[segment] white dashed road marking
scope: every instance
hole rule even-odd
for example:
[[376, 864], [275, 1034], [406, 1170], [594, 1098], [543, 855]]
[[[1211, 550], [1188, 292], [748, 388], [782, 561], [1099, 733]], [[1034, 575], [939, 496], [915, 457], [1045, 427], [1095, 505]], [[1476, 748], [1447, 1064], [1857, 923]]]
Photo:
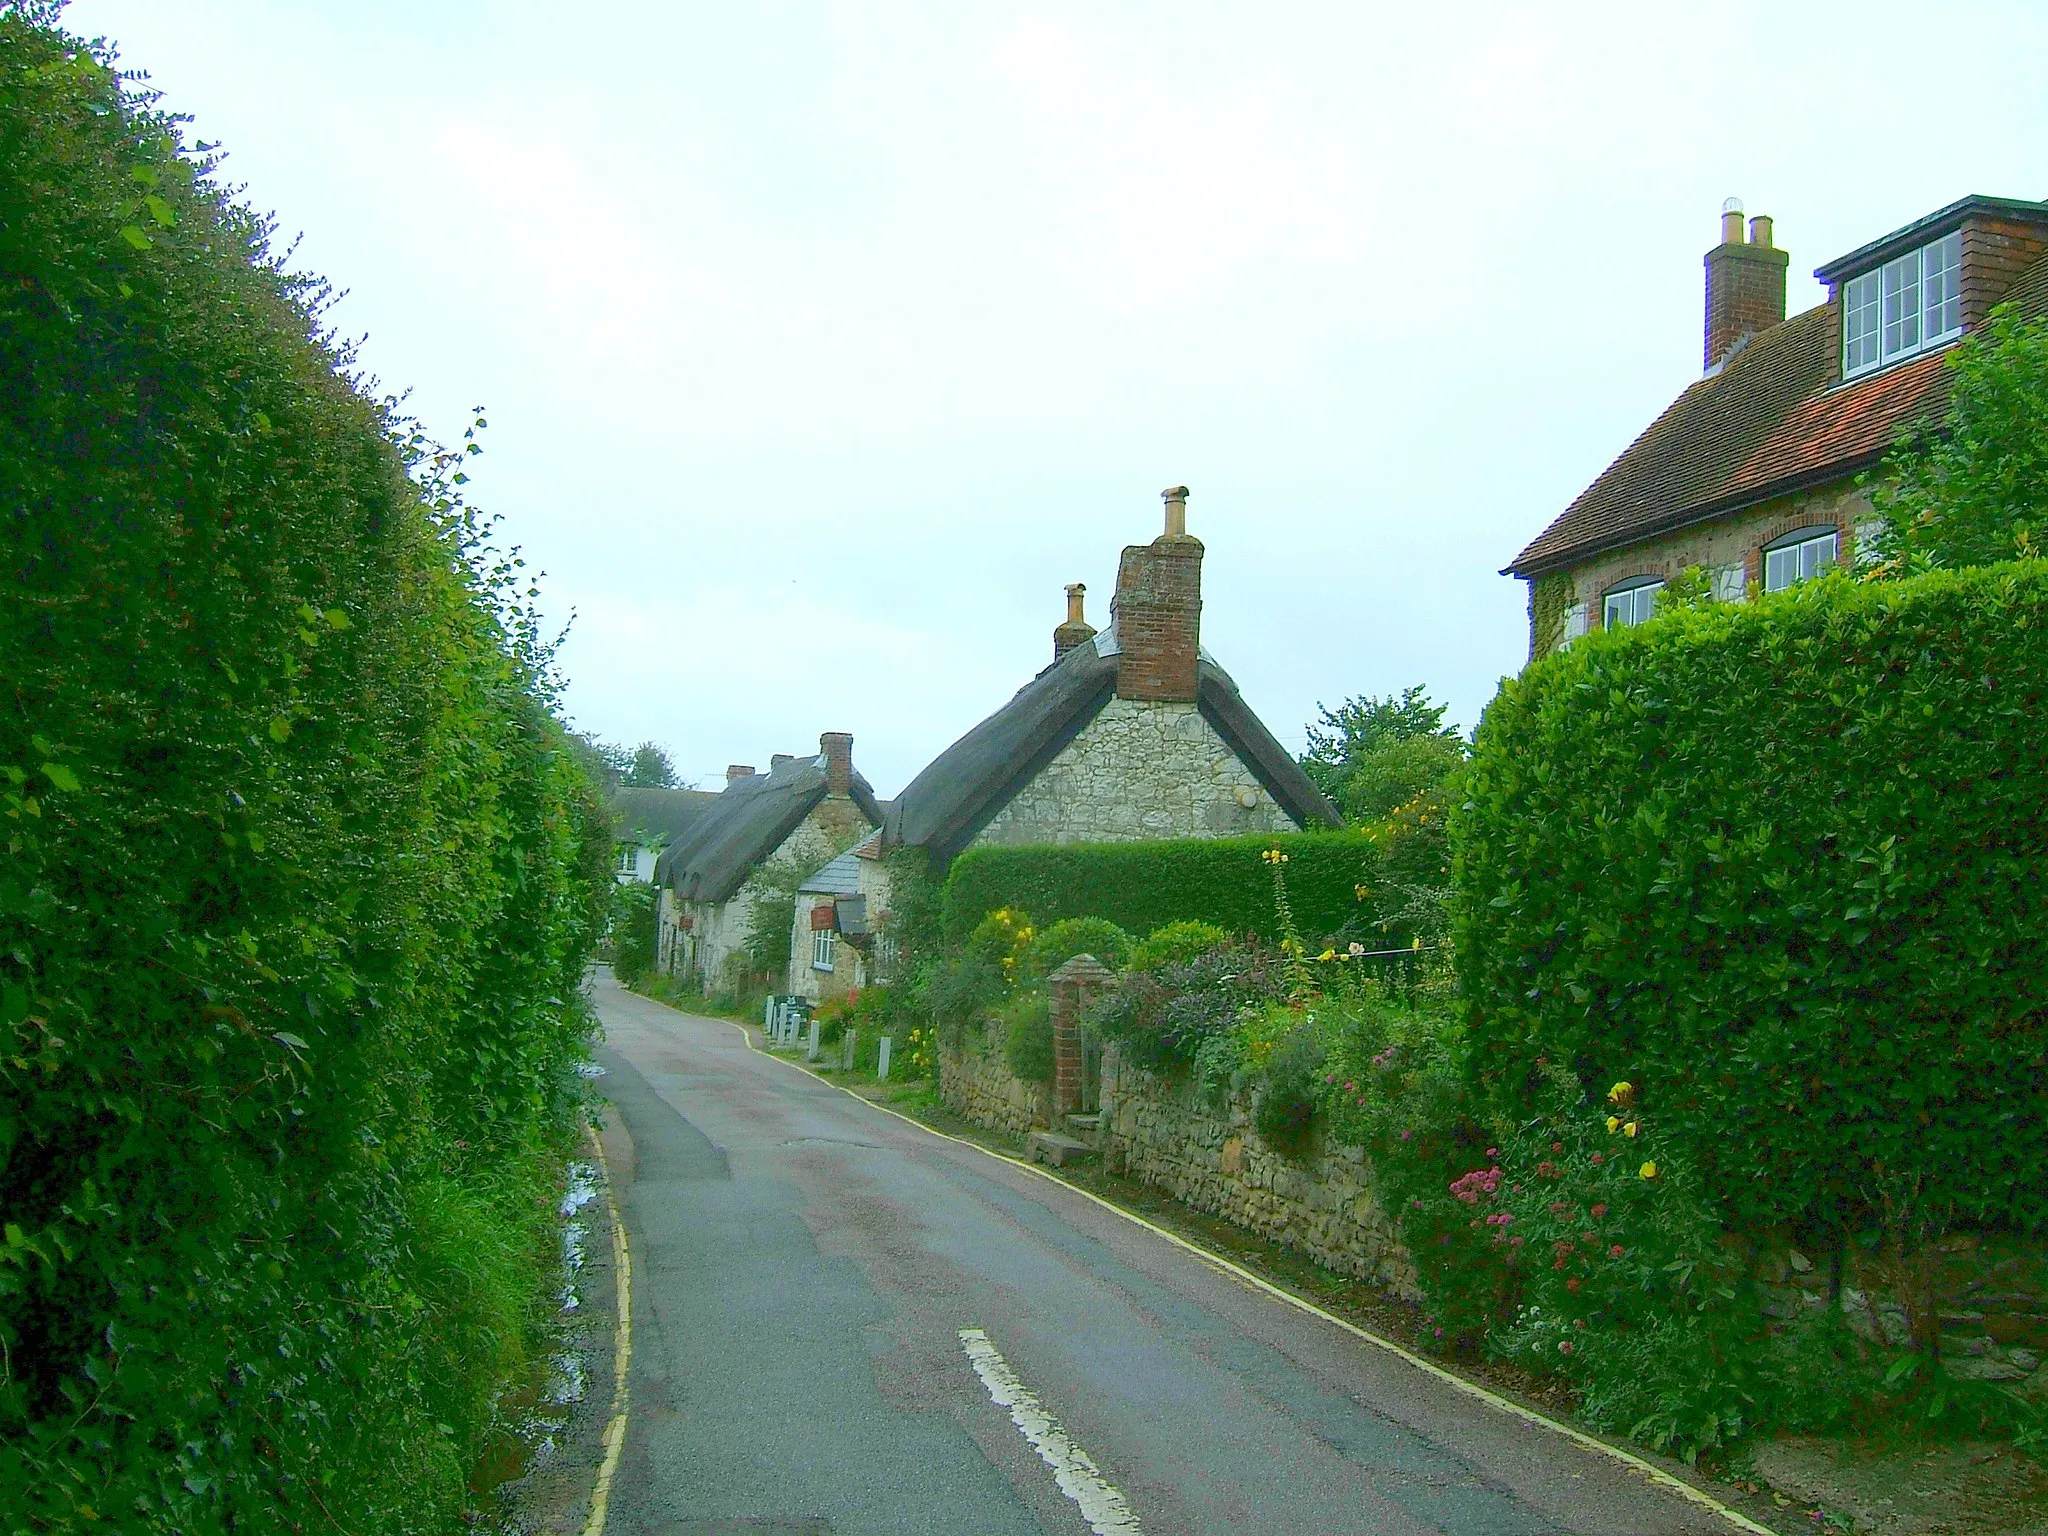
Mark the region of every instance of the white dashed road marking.
[[1008, 1409], [1013, 1422], [1053, 1473], [1062, 1492], [1075, 1502], [1097, 1536], [1141, 1536], [1141, 1526], [1119, 1490], [1105, 1480], [1096, 1464], [1071, 1438], [1020, 1379], [981, 1328], [960, 1329], [959, 1337], [971, 1364], [997, 1405]]

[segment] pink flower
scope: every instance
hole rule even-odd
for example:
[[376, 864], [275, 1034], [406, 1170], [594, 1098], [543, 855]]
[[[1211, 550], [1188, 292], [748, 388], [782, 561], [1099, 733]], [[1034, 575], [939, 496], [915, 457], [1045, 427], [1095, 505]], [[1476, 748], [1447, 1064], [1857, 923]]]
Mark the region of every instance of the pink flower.
[[1489, 1161], [1497, 1159], [1499, 1155], [1498, 1148], [1488, 1148], [1485, 1154]]
[[1617, 1259], [1621, 1258], [1624, 1254], [1624, 1249], [1621, 1245], [1617, 1244], [1611, 1247], [1609, 1253], [1610, 1258]]
[[1559, 1346], [1560, 1352], [1568, 1355], [1573, 1352], [1574, 1347], [1571, 1341], [1565, 1340], [1560, 1342]]
[[1412, 1131], [1404, 1128], [1399, 1135], [1399, 1139], [1403, 1141], [1407, 1141], [1411, 1139], [1412, 1135]]

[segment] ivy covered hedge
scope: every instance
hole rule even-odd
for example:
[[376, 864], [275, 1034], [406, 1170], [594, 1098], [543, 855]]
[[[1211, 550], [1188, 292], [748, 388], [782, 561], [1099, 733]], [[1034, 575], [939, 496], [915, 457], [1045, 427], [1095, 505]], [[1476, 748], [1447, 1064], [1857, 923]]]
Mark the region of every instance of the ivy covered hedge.
[[0, 1438], [0, 1531], [456, 1530], [496, 1390], [518, 1363], [557, 1242], [551, 1213], [588, 1025], [577, 991], [609, 890], [610, 827], [552, 719], [528, 598], [459, 501], [460, 468], [362, 390], [318, 320], [320, 287], [282, 272], [262, 222], [237, 205], [159, 115], [38, 6], [0, 8], [0, 654]]
[[1547, 1058], [1596, 1088], [1623, 1078], [1643, 1087], [1736, 1226], [1843, 1222], [1868, 1216], [1935, 1228], [1954, 1219], [2038, 1229], [2048, 1210], [2048, 880], [2048, 563], [2032, 562], [1865, 585], [1839, 575], [1754, 604], [1677, 613], [1643, 628], [1592, 635], [1507, 683], [1485, 716], [1453, 826], [1459, 911], [1456, 948], [1478, 1070], [1512, 1102]]
[[987, 913], [1001, 909], [1028, 912], [1041, 926], [1079, 916], [1105, 919], [1134, 934], [1146, 934], [1176, 921], [1211, 922], [1229, 932], [1279, 939], [1271, 875], [1259, 854], [1276, 846], [1289, 853], [1289, 888], [1299, 931], [1318, 940], [1365, 930], [1358, 892], [1376, 847], [1369, 836], [1345, 831], [1223, 838], [970, 849], [954, 860], [945, 882], [942, 905], [945, 934], [958, 945]]

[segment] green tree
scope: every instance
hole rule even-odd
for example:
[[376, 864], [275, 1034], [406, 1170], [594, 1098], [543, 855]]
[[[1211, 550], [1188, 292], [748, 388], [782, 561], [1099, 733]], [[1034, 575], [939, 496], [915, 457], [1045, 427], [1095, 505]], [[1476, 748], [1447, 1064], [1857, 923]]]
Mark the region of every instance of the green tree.
[[1923, 423], [1896, 445], [1885, 465], [1874, 501], [1887, 526], [1876, 541], [1879, 572], [1892, 575], [1933, 567], [1964, 568], [2048, 553], [2048, 319], [2022, 320], [2013, 305], [1996, 308], [1984, 330], [1959, 343], [1945, 360], [1952, 374], [1949, 412], [1939, 428]]
[[643, 742], [633, 749], [622, 780], [627, 787], [644, 788], [677, 788], [678, 781], [671, 757], [666, 750], [651, 740]]
[[1447, 706], [1430, 702], [1423, 685], [1415, 685], [1397, 696], [1353, 698], [1333, 710], [1319, 705], [1320, 720], [1307, 728], [1308, 749], [1300, 761], [1311, 778], [1353, 822], [1376, 822], [1441, 783], [1466, 755], [1465, 743], [1455, 727], [1444, 725]]

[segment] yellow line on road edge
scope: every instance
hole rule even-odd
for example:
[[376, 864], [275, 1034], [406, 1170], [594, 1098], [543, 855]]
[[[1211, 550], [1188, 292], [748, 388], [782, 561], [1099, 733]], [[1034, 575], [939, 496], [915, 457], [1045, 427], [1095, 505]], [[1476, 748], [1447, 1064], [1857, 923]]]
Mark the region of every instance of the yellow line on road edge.
[[630, 1257], [624, 1223], [614, 1195], [609, 1170], [600, 1143], [593, 1132], [592, 1143], [604, 1175], [605, 1195], [612, 1226], [618, 1314], [615, 1353], [615, 1380], [612, 1409], [603, 1438], [604, 1452], [582, 1536], [603, 1536], [607, 1520], [609, 1495], [623, 1445], [628, 1413], [628, 1373], [631, 1355], [631, 1280]]
[[1232, 1262], [1092, 1192], [1056, 1176], [1036, 1164], [951, 1135], [869, 1099], [755, 1045], [750, 1028], [731, 1020], [719, 1020], [739, 1030], [753, 1052], [798, 1070], [808, 1078], [931, 1135], [974, 1150], [1052, 1182], [1149, 1231], [1225, 1273], [1297, 1309], [1333, 1325], [1389, 1353], [1460, 1392], [1530, 1424], [1554, 1432], [1594, 1452], [1613, 1459], [1660, 1486], [1727, 1520], [1733, 1527], [1756, 1536], [1779, 1535], [1667, 1471], [1627, 1451], [1473, 1383], [1386, 1338], [1338, 1316]]

